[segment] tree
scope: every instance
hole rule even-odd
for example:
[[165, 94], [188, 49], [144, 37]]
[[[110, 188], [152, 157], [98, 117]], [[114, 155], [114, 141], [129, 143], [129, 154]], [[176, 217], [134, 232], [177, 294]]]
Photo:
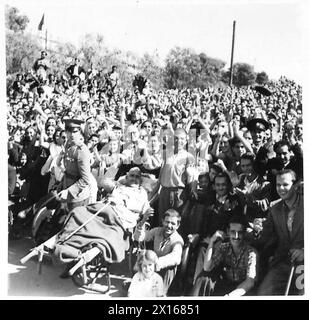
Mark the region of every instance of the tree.
[[[255, 82], [256, 76], [253, 66], [250, 65], [245, 63], [235, 63], [233, 67], [233, 85], [238, 86], [246, 86], [251, 85]], [[227, 71], [223, 74], [222, 79], [223, 81], [228, 84], [229, 83], [229, 79], [230, 71]]]
[[23, 34], [15, 33], [9, 30], [6, 34], [6, 64], [7, 74], [14, 74], [18, 72], [24, 72], [31, 69], [34, 63], [35, 58], [40, 51], [41, 47], [37, 40], [29, 34]]
[[198, 74], [200, 73], [201, 69], [199, 57], [193, 50], [189, 48], [184, 48], [176, 47], [170, 51], [166, 59], [166, 63], [164, 75], [164, 83], [167, 88], [192, 88], [196, 85], [195, 81]]
[[204, 53], [196, 54], [192, 49], [176, 47], [170, 51], [166, 60], [165, 73], [165, 84], [167, 88], [199, 88], [203, 89], [210, 84], [215, 84], [220, 80], [222, 71], [225, 65], [223, 61], [209, 57]]
[[74, 57], [76, 57], [77, 53], [77, 49], [73, 44], [66, 42], [68, 43], [57, 43], [57, 44], [53, 49], [49, 48], [49, 56], [48, 56], [50, 64], [50, 72], [55, 73], [64, 73], [65, 69], [72, 63]]
[[[76, 47], [70, 43], [58, 43], [49, 48], [48, 55], [51, 73], [64, 73], [67, 66], [71, 64], [75, 57], [79, 57], [86, 71], [92, 65], [103, 75], [110, 71], [112, 65], [117, 65], [121, 82], [121, 86], [125, 88], [132, 88], [133, 77], [138, 73], [150, 80], [155, 91], [164, 88], [190, 89], [199, 88], [203, 90], [208, 86], [223, 86], [229, 83], [229, 71], [224, 72], [225, 62], [221, 60], [207, 56], [204, 52], [198, 54], [191, 48], [174, 47], [167, 55], [164, 67], [160, 66], [160, 60], [157, 53], [146, 53], [141, 57], [133, 52], [107, 48], [102, 34], [86, 34], [81, 39], [80, 44]], [[29, 34], [25, 33], [29, 20], [27, 16], [20, 14], [18, 8], [6, 6], [5, 10], [7, 75], [14, 77], [17, 72], [24, 72], [32, 67], [42, 48], [38, 39]], [[252, 85], [255, 81], [260, 84], [268, 82], [268, 75], [264, 71], [256, 74], [252, 66], [245, 63], [234, 63], [233, 84], [237, 86]]]
[[199, 54], [199, 55], [201, 67], [201, 73], [199, 78], [198, 76], [198, 87], [199, 87], [203, 90], [208, 84], [214, 85], [218, 83], [220, 81], [224, 66], [225, 66], [225, 62], [221, 60], [209, 57], [204, 53]]
[[159, 66], [159, 57], [157, 53], [152, 54], [152, 55], [148, 53], [145, 53], [139, 62], [139, 68], [140, 72], [145, 78], [150, 80], [152, 86], [155, 90], [159, 90], [163, 88], [164, 84], [163, 79], [163, 70], [164, 69]]
[[34, 62], [34, 58], [40, 50], [39, 44], [37, 40], [29, 34], [24, 34], [24, 30], [25, 30], [29, 21], [28, 17], [24, 15], [20, 15], [18, 8], [6, 6], [5, 9], [6, 42], [6, 65], [7, 75], [12, 75], [16, 73], [28, 70], [32, 67]]
[[10, 7], [6, 4], [5, 11], [5, 24], [6, 28], [15, 32], [23, 32], [26, 28], [29, 22], [29, 18], [25, 15], [20, 15], [18, 9], [14, 7]]
[[256, 82], [259, 84], [264, 84], [268, 82], [269, 80], [269, 78], [266, 72], [262, 71], [263, 72], [257, 73], [256, 78]]
[[106, 58], [110, 53], [108, 49], [104, 44], [104, 39], [103, 35], [99, 34], [94, 35], [90, 34], [85, 34], [82, 39], [79, 47], [77, 51], [77, 55], [82, 59], [83, 64], [85, 68], [90, 68], [90, 65], [93, 64], [96, 66], [103, 67], [104, 62], [102, 66], [102, 59]]

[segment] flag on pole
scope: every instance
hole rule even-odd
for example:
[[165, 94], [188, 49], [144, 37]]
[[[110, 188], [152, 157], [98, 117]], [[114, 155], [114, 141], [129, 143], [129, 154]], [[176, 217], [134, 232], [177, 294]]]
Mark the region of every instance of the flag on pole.
[[38, 27], [38, 30], [42, 31], [42, 29], [44, 22], [44, 13]]

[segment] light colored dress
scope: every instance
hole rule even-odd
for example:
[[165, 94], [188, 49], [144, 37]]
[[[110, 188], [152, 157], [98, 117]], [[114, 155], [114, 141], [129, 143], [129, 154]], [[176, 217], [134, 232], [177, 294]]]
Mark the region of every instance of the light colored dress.
[[140, 298], [149, 297], [161, 297], [164, 295], [163, 292], [163, 282], [162, 278], [158, 273], [154, 272], [154, 274], [149, 279], [145, 278], [142, 272], [137, 272], [133, 277], [128, 292], [128, 297]]

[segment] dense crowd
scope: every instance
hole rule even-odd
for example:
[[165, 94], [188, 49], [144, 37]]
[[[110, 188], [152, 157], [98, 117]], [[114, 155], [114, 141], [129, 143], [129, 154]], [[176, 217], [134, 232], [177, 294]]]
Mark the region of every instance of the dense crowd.
[[[132, 76], [132, 89], [123, 89], [116, 66], [112, 66], [110, 72], [103, 74], [92, 65], [89, 70], [85, 69], [77, 57], [69, 68], [51, 74], [47, 54], [44, 50], [29, 72], [17, 74], [14, 82], [7, 90], [8, 158], [10, 205], [14, 220], [12, 239], [20, 238], [31, 207], [50, 192], [63, 190], [63, 180], [73, 179], [59, 200], [81, 193], [70, 187], [76, 180], [68, 168], [67, 148], [77, 127], [81, 134], [79, 147], [87, 160], [75, 175], [79, 178], [88, 170], [92, 175], [82, 183], [89, 185], [89, 194], [69, 208], [94, 203], [109, 191], [108, 179], [115, 181], [124, 176], [133, 179], [147, 174], [157, 185], [159, 198], [153, 206], [150, 230], [146, 231], [144, 225], [138, 224], [133, 235], [136, 240], [154, 240], [154, 251], [146, 251], [138, 260], [139, 271], [133, 279], [128, 296], [153, 294], [152, 285], [146, 291], [141, 285], [149, 286], [146, 280], [154, 278], [160, 296], [166, 294], [172, 282], [177, 280], [176, 268], [180, 263], [182, 248], [189, 234], [199, 239], [190, 260], [185, 280], [188, 294], [199, 295], [207, 287], [214, 294], [242, 295], [247, 294], [283, 294], [291, 266], [303, 264], [303, 175], [302, 88], [294, 82], [284, 77], [261, 86], [235, 87], [220, 87], [210, 86], [205, 89], [174, 89], [154, 91], [150, 81], [141, 75]], [[163, 280], [156, 274], [163, 269], [170, 269], [162, 276]], [[298, 293], [302, 291], [294, 286], [291, 291]], [[81, 181], [78, 188], [83, 188]]]

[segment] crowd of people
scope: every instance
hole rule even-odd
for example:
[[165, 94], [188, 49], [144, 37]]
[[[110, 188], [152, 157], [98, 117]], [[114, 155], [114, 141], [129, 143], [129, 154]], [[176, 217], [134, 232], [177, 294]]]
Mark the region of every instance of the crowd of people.
[[[128, 296], [166, 296], [173, 281], [180, 281], [177, 277], [177, 266], [181, 263], [182, 249], [189, 234], [199, 239], [190, 258], [186, 279], [188, 295], [213, 294], [239, 296], [247, 294], [276, 295], [284, 294], [291, 267], [304, 264], [302, 121], [302, 87], [284, 77], [261, 86], [225, 87], [209, 86], [205, 89], [174, 89], [154, 91], [149, 80], [138, 74], [132, 78], [132, 88], [123, 89], [116, 65], [106, 74], [97, 71], [93, 65], [87, 71], [77, 57], [71, 66], [55, 74], [51, 73], [47, 52], [43, 51], [29, 72], [18, 75], [7, 91], [8, 157], [9, 182], [8, 187], [10, 204], [14, 222], [11, 240], [22, 238], [25, 219], [31, 219], [31, 207], [51, 191], [59, 201], [66, 202], [68, 211], [94, 203], [113, 190], [109, 181], [115, 181], [124, 176], [129, 180], [140, 179], [144, 173], [157, 182], [158, 201], [152, 204], [151, 230], [145, 230], [145, 224], [137, 224], [133, 236], [136, 241], [154, 241], [153, 248], [142, 253], [137, 262], [138, 272], [133, 278]], [[302, 294], [303, 288], [294, 280], [291, 285], [290, 294]], [[145, 193], [126, 192], [127, 199], [145, 197]]]

